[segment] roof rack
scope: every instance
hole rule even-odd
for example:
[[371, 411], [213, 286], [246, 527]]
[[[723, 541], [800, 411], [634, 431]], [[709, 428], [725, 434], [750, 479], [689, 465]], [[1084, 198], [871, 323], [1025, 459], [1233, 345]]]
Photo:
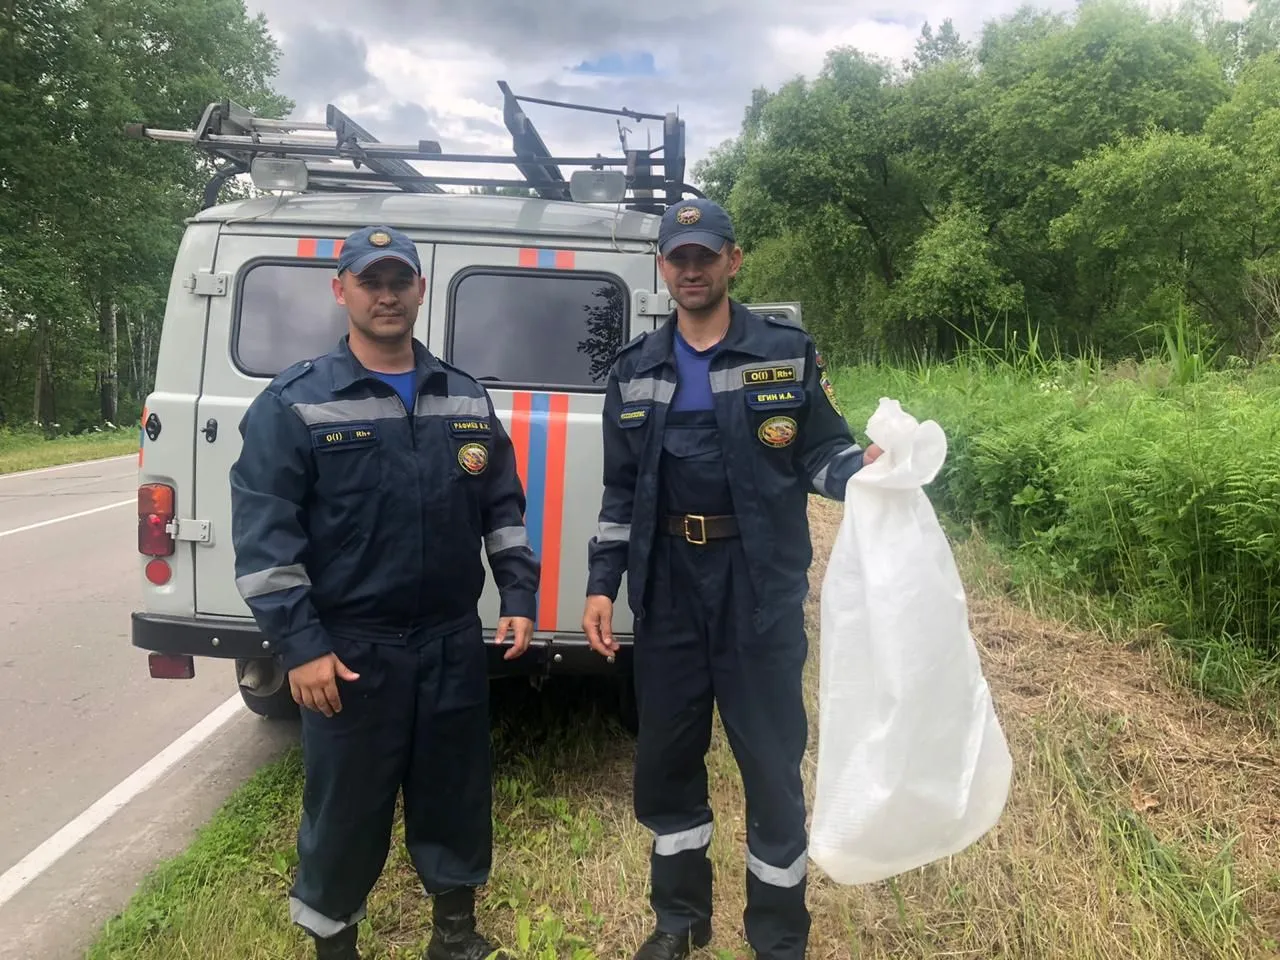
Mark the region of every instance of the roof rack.
[[[214, 205], [222, 186], [233, 176], [249, 173], [260, 188], [310, 192], [363, 191], [443, 193], [442, 185], [529, 188], [543, 199], [620, 203], [633, 210], [658, 213], [687, 195], [704, 196], [685, 181], [685, 122], [675, 113], [649, 114], [623, 108], [619, 110], [516, 95], [505, 81], [497, 81], [504, 98], [504, 122], [512, 138], [512, 155], [456, 154], [444, 152], [436, 140], [421, 140], [415, 145], [384, 144], [334, 105], [327, 105], [325, 123], [261, 118], [231, 100], [210, 103], [194, 130], [165, 130], [138, 123], [127, 125], [125, 134], [133, 138], [189, 143], [222, 163], [204, 189], [203, 208]], [[520, 104], [531, 103], [664, 123], [662, 145], [648, 149], [629, 149], [623, 140], [623, 156], [554, 157]], [[452, 176], [419, 171], [407, 161], [438, 163], [501, 164], [514, 165], [524, 179]], [[585, 167], [566, 179], [561, 167]]]

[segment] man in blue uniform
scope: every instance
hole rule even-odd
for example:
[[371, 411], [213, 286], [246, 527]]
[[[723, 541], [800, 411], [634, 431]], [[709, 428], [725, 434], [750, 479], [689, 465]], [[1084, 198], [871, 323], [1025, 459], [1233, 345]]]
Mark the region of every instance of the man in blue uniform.
[[477, 609], [484, 583], [483, 546], [502, 598], [497, 642], [514, 641], [505, 657], [521, 656], [530, 642], [540, 567], [528, 544], [523, 518], [525, 502], [510, 441], [486, 392], [475, 379], [429, 353], [412, 332], [426, 290], [416, 249], [408, 236], [383, 226], [356, 231], [345, 240], [332, 290], [349, 315], [348, 333], [330, 354], [285, 369], [253, 402], [242, 420], [243, 452], [230, 473], [237, 587], [287, 671], [294, 699], [301, 705], [305, 779], [297, 877], [289, 896], [291, 918], [314, 937], [320, 960], [357, 960], [357, 925], [387, 856], [398, 790], [403, 788], [406, 846], [426, 891], [434, 897], [429, 960], [481, 960], [495, 948], [475, 930], [474, 889], [487, 880], [491, 862], [491, 796], [487, 658]]
[[730, 217], [713, 202], [692, 199], [669, 207], [659, 230], [660, 269], [678, 309], [658, 331], [634, 339], [619, 352], [608, 380], [603, 418], [604, 490], [598, 533], [591, 541], [584, 629], [597, 652], [613, 655], [612, 608], [625, 570], [635, 622], [634, 670], [640, 722], [634, 784], [635, 815], [655, 836], [651, 857], [651, 901], [657, 925], [636, 960], [674, 960], [711, 940], [712, 871], [707, 853], [713, 830], [705, 764], [716, 702], [743, 777], [747, 806], [745, 935], [760, 958], [803, 958], [811, 922], [806, 906], [806, 814], [800, 768], [808, 733], [801, 682], [807, 649], [802, 607], [812, 553], [805, 509], [810, 492], [841, 501], [849, 476], [880, 454], [874, 444], [863, 452], [840, 414], [812, 338], [794, 324], [755, 315], [728, 297], [728, 283], [742, 262]]

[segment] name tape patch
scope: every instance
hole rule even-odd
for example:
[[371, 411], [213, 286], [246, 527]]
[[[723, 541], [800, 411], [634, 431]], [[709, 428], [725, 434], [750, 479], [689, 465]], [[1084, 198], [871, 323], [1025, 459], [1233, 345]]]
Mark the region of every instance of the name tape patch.
[[776, 366], [743, 370], [743, 386], [754, 386], [759, 384], [793, 382], [797, 381], [797, 372], [795, 367], [791, 365]]
[[378, 437], [376, 425], [366, 424], [317, 427], [312, 430], [313, 448], [320, 450], [327, 450], [367, 444], [376, 442]]
[[621, 427], [638, 427], [647, 421], [652, 405], [647, 404], [632, 404], [624, 405], [619, 416], [619, 422]]
[[452, 434], [459, 436], [472, 435], [487, 435], [492, 431], [489, 422], [483, 419], [463, 418], [459, 419], [450, 419], [449, 428]]
[[748, 405], [755, 409], [786, 408], [798, 406], [804, 403], [805, 395], [804, 388], [797, 386], [783, 388], [753, 389], [746, 391], [746, 397]]

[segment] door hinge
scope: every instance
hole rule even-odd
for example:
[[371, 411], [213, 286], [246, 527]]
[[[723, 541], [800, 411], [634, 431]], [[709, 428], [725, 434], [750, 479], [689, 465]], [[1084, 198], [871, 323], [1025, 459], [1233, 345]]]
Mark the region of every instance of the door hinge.
[[220, 297], [228, 295], [229, 277], [226, 273], [213, 273], [209, 271], [199, 271], [188, 276], [183, 282], [184, 288], [194, 295], [199, 296]]
[[166, 531], [176, 541], [185, 541], [203, 543], [211, 543], [211, 522], [191, 519], [177, 519], [166, 525]]
[[640, 316], [668, 316], [675, 308], [675, 301], [667, 294], [638, 289], [633, 296], [633, 314]]

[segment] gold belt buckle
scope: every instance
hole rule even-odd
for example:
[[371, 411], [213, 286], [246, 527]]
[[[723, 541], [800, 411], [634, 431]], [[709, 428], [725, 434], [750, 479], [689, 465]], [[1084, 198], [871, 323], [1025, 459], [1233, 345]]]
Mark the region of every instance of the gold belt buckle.
[[[687, 542], [691, 544], [700, 545], [704, 545], [708, 542], [706, 532], [706, 518], [702, 515], [685, 515], [683, 519], [684, 527], [684, 535]], [[691, 534], [690, 529], [690, 520], [698, 522], [701, 534], [701, 539], [694, 539]]]

